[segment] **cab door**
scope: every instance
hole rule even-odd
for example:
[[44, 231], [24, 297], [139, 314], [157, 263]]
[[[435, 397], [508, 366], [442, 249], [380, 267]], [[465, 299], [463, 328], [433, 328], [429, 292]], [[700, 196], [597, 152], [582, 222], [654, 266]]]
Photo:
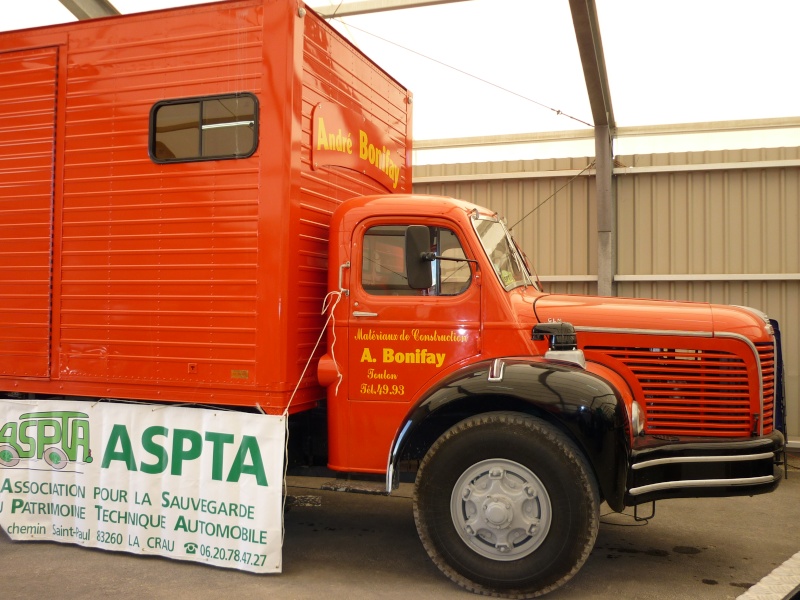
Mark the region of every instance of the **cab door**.
[[[350, 295], [348, 377], [351, 431], [358, 432], [350, 453], [355, 462], [378, 472], [385, 470], [387, 452], [400, 422], [410, 409], [413, 401], [447, 371], [480, 352], [481, 290], [475, 264], [466, 261], [474, 257], [463, 233], [447, 221], [382, 220], [374, 219], [361, 224], [354, 237], [356, 251], [352, 257]], [[425, 225], [429, 227], [431, 251], [440, 258], [431, 261], [433, 285], [424, 291], [409, 288], [405, 272], [405, 230], [410, 225]]]

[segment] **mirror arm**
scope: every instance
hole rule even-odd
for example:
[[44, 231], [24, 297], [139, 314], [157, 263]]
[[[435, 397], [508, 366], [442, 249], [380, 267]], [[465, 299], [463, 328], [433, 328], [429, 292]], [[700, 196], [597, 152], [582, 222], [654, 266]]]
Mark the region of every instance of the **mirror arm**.
[[478, 261], [474, 259], [460, 258], [444, 257], [436, 254], [432, 252], [423, 252], [420, 256], [420, 260], [432, 261], [436, 260], [456, 262], [464, 262], [478, 264]]

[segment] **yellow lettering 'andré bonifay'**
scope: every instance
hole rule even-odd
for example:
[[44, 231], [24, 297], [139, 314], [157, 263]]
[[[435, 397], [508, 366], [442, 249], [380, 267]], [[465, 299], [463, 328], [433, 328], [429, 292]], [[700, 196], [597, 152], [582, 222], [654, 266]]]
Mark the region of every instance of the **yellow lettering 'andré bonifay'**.
[[[367, 132], [359, 129], [359, 148], [358, 155], [360, 159], [367, 162], [381, 171], [391, 180], [393, 189], [397, 188], [399, 181], [400, 167], [391, 159], [391, 150], [384, 146], [379, 147], [370, 142]], [[325, 128], [324, 119], [319, 117], [318, 122], [316, 148], [351, 155], [353, 154], [353, 140], [350, 132], [343, 133], [340, 127], [337, 132], [328, 133]]]

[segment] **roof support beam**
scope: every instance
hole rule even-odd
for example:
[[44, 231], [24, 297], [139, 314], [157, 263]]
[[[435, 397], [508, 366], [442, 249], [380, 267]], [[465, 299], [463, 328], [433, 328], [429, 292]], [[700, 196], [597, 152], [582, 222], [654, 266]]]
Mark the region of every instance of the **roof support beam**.
[[616, 125], [614, 117], [595, 0], [569, 0], [570, 7], [595, 127], [595, 156], [597, 203], [597, 226], [598, 294], [608, 296], [615, 295], [616, 254], [616, 223], [613, 170], [613, 139], [616, 134]]
[[117, 15], [121, 14], [109, 0], [60, 0], [61, 4], [80, 20]]
[[436, 5], [467, 1], [469, 0], [359, 0], [361, 1], [345, 2], [338, 6], [319, 7], [312, 9], [324, 18], [342, 17], [359, 15], [380, 12]]
[[609, 126], [612, 130], [616, 128], [613, 111], [599, 26], [596, 9], [595, 0], [570, 0], [569, 2], [584, 74], [595, 126]]

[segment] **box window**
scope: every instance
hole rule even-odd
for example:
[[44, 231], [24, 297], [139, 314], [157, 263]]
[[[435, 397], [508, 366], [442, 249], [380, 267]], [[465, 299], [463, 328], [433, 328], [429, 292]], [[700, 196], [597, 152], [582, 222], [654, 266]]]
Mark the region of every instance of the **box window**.
[[258, 136], [258, 101], [251, 93], [221, 96], [158, 102], [151, 110], [150, 129], [150, 156], [156, 163], [241, 158], [250, 156], [256, 151]]

